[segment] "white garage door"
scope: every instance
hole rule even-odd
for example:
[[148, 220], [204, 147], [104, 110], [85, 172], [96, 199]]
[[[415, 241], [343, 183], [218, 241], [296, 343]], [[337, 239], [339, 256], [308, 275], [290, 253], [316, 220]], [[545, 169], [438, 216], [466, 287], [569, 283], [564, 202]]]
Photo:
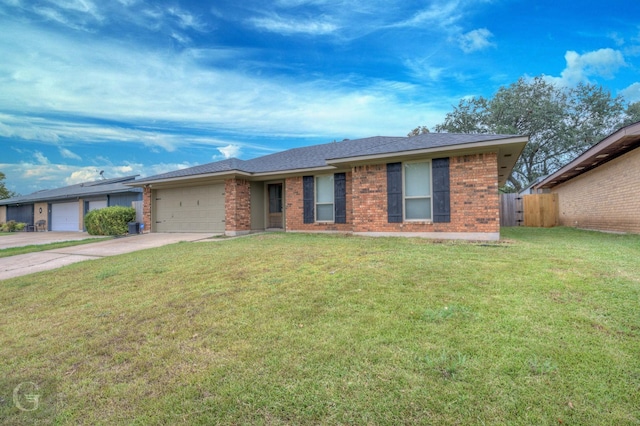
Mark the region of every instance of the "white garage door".
[[225, 232], [225, 217], [224, 184], [216, 184], [203, 186], [166, 189], [157, 189], [155, 197], [155, 231], [160, 232]]
[[51, 231], [79, 231], [79, 206], [78, 202], [72, 202], [70, 203], [60, 203], [52, 204], [51, 223]]

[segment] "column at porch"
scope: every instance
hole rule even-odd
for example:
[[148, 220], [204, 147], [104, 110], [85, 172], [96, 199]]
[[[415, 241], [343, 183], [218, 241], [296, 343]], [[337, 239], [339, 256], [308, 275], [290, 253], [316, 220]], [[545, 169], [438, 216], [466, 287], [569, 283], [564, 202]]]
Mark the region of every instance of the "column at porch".
[[251, 189], [250, 182], [246, 180], [234, 178], [225, 180], [225, 234], [232, 236], [246, 234], [250, 233], [251, 225]]
[[151, 223], [152, 199], [152, 188], [146, 185], [143, 189], [143, 213], [144, 233], [152, 231]]

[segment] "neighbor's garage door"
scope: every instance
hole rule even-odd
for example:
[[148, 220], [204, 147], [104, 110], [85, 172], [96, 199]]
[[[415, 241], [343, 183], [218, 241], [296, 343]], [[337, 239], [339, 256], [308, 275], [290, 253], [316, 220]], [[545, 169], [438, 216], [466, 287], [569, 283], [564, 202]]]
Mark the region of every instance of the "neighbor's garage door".
[[225, 217], [224, 184], [202, 186], [181, 188], [163, 189], [156, 190], [155, 203], [155, 222], [157, 232], [225, 232]]
[[70, 203], [57, 203], [51, 205], [51, 231], [79, 231], [79, 206], [78, 202], [72, 202]]

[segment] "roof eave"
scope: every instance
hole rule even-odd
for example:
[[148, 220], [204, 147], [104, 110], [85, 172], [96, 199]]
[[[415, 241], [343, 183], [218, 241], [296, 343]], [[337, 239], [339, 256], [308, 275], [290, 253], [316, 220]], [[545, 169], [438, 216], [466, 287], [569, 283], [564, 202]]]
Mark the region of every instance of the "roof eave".
[[63, 200], [80, 199], [97, 196], [129, 192], [133, 191], [135, 188], [124, 188], [116, 190], [85, 193], [71, 193], [48, 197], [21, 198], [10, 202], [11, 199], [0, 200], [0, 205], [13, 205], [38, 203], [42, 202]]
[[125, 185], [136, 187], [143, 187], [155, 184], [171, 183], [192, 180], [200, 180], [219, 179], [230, 178], [238, 176], [243, 176], [248, 177], [252, 175], [251, 173], [238, 170], [232, 170], [223, 172], [205, 173], [188, 175], [175, 177], [154, 179], [150, 180], [141, 179], [134, 182], [128, 183]]
[[[606, 158], [598, 159], [597, 157], [604, 151], [610, 148], [627, 136], [633, 136], [640, 135], [640, 122], [638, 122], [622, 128], [606, 137], [596, 144], [555, 172], [551, 174], [533, 186], [535, 190], [544, 189], [549, 189], [568, 181], [599, 166], [612, 158]], [[584, 167], [580, 164], [590, 162], [592, 167]], [[593, 161], [597, 159], [603, 161]], [[575, 170], [580, 167], [580, 170]]]

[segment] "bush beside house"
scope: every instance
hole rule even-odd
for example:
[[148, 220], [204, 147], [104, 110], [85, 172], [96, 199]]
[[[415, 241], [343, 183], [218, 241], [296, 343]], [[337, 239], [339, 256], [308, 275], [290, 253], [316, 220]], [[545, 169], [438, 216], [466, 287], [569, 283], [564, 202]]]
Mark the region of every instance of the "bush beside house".
[[0, 231], [3, 232], [8, 232], [23, 231], [26, 225], [26, 223], [17, 222], [13, 220], [11, 220], [4, 224], [0, 224]]
[[136, 216], [136, 212], [134, 208], [128, 207], [114, 206], [91, 211], [86, 215], [84, 219], [87, 232], [91, 235], [109, 235], [113, 236], [126, 234], [128, 231], [128, 223], [134, 221]]

